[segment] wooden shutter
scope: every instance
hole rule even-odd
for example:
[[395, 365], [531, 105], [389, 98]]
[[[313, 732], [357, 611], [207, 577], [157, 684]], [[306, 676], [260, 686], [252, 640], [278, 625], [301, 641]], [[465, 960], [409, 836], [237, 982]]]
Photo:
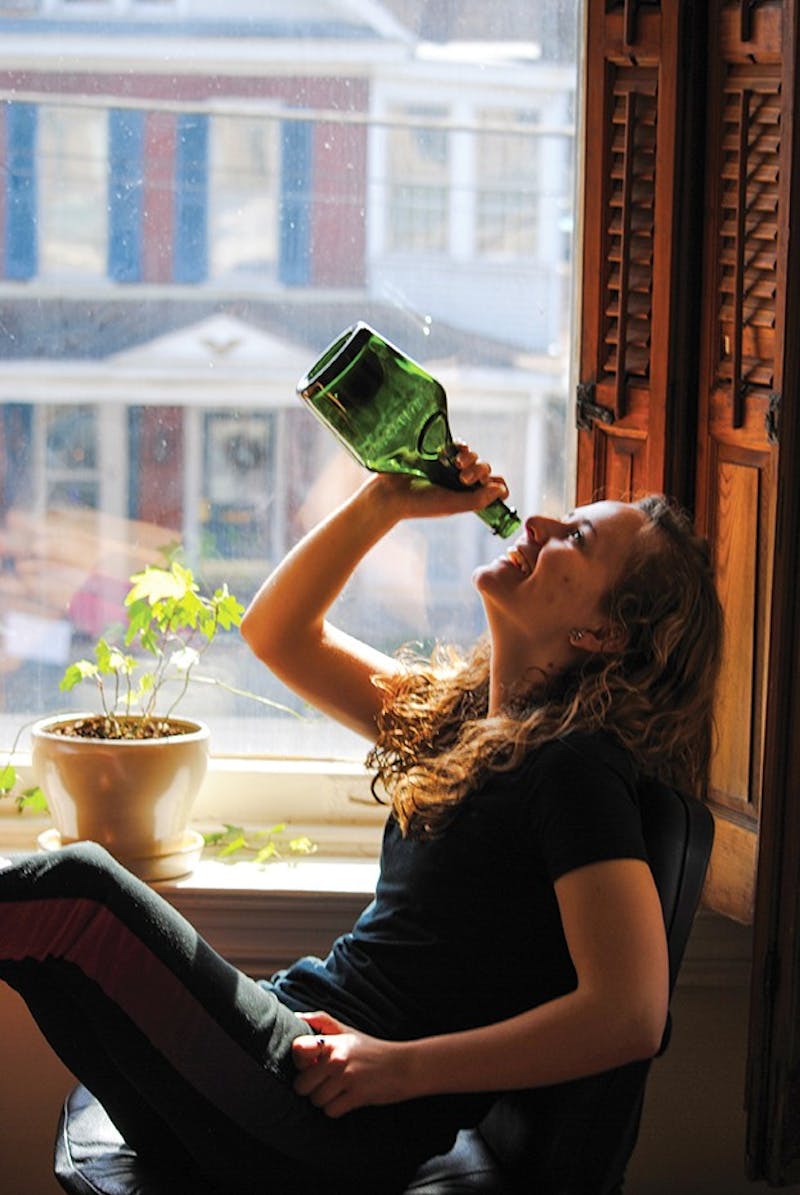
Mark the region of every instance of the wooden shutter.
[[713, 908], [744, 921], [752, 921], [765, 728], [776, 491], [777, 437], [782, 380], [783, 315], [780, 298], [785, 290], [787, 174], [786, 93], [784, 85], [782, 4], [716, 0], [710, 7], [708, 126], [706, 156], [707, 210], [699, 397], [697, 518], [700, 529], [711, 541], [719, 593], [725, 612], [726, 638], [716, 717], [718, 742], [711, 768], [708, 796], [716, 817], [717, 833], [705, 898]]
[[747, 1095], [747, 1176], [779, 1185], [800, 1182], [800, 618], [800, 408], [800, 244], [788, 234], [800, 226], [800, 171], [797, 114], [800, 101], [798, 0], [786, 0], [754, 14], [750, 43], [763, 44], [770, 28], [772, 51], [781, 55], [779, 174], [777, 192], [777, 263], [773, 394], [783, 399], [765, 410], [770, 431], [779, 437], [780, 451], [777, 467], [776, 529], [772, 575], [771, 615], [755, 918]]
[[[687, 246], [674, 236], [683, 206], [676, 190], [677, 167], [687, 144], [685, 112], [689, 59], [679, 54], [692, 8], [679, 0], [645, 3], [632, 0], [588, 0], [582, 289], [579, 380], [576, 408], [578, 429], [578, 500], [583, 502], [602, 497], [625, 497], [675, 486], [675, 466], [668, 447], [666, 431], [678, 427], [686, 386], [676, 388], [675, 362], [687, 360], [677, 350], [688, 309], [674, 302], [681, 257]], [[678, 389], [677, 408], [670, 410], [669, 395]]]

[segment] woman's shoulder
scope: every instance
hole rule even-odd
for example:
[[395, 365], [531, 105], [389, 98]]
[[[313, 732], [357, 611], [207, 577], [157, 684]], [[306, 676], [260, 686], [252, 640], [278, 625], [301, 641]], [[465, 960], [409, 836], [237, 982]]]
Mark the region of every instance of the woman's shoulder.
[[566, 772], [574, 777], [583, 774], [588, 776], [602, 774], [607, 772], [615, 774], [624, 785], [636, 788], [636, 768], [629, 752], [610, 731], [602, 730], [576, 730], [551, 740], [539, 747], [529, 759], [528, 765], [534, 775], [544, 777], [554, 772]]
[[646, 858], [637, 797], [636, 771], [628, 753], [612, 735], [604, 732], [576, 732], [544, 744], [533, 761], [527, 806], [530, 825], [548, 873], [554, 879], [577, 867], [602, 860], [627, 857]]

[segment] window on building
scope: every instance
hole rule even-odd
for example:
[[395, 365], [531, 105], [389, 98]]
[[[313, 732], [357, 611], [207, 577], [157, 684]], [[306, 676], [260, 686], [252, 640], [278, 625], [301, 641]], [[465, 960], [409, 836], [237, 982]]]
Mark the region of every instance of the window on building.
[[234, 117], [215, 115], [212, 122], [209, 173], [211, 273], [216, 279], [239, 275], [243, 281], [271, 280], [275, 277], [278, 243], [278, 216], [279, 124], [275, 117]]
[[427, 253], [444, 253], [448, 244], [448, 215], [449, 179], [448, 134], [445, 128], [437, 127], [433, 122], [447, 123], [447, 109], [439, 107], [415, 107], [397, 110], [392, 114], [396, 122], [391, 128], [387, 158], [389, 177], [388, 248], [396, 252]]
[[476, 252], [480, 254], [520, 258], [533, 256], [536, 252], [541, 214], [541, 196], [546, 184], [541, 161], [541, 140], [529, 135], [538, 122], [537, 112], [498, 109], [481, 113], [481, 122], [486, 126], [478, 135], [477, 159], [478, 163], [476, 194]]
[[43, 276], [72, 276], [76, 278], [102, 278], [106, 272], [108, 161], [107, 113], [101, 109], [71, 107], [42, 104], [39, 109], [38, 163], [38, 222], [40, 271]]
[[77, 406], [58, 405], [38, 408], [43, 422], [42, 433], [45, 455], [45, 505], [47, 512], [56, 508], [98, 509], [100, 496], [98, 472], [99, 463], [97, 413], [93, 406], [81, 404]]

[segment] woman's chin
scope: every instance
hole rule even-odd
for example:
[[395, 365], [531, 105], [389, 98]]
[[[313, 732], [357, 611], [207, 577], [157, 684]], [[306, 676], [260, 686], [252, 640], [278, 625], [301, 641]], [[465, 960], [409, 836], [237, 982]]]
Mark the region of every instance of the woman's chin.
[[490, 587], [498, 577], [509, 572], [515, 572], [514, 567], [506, 556], [501, 556], [477, 567], [472, 574], [472, 583], [479, 593]]

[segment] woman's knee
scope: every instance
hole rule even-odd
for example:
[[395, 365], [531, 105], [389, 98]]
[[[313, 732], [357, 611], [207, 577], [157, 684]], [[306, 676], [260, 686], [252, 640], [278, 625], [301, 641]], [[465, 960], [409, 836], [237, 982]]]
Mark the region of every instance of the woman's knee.
[[95, 842], [79, 842], [66, 845], [40, 859], [37, 869], [42, 888], [52, 895], [56, 893], [76, 897], [105, 898], [110, 889], [117, 888], [126, 873], [105, 848]]

